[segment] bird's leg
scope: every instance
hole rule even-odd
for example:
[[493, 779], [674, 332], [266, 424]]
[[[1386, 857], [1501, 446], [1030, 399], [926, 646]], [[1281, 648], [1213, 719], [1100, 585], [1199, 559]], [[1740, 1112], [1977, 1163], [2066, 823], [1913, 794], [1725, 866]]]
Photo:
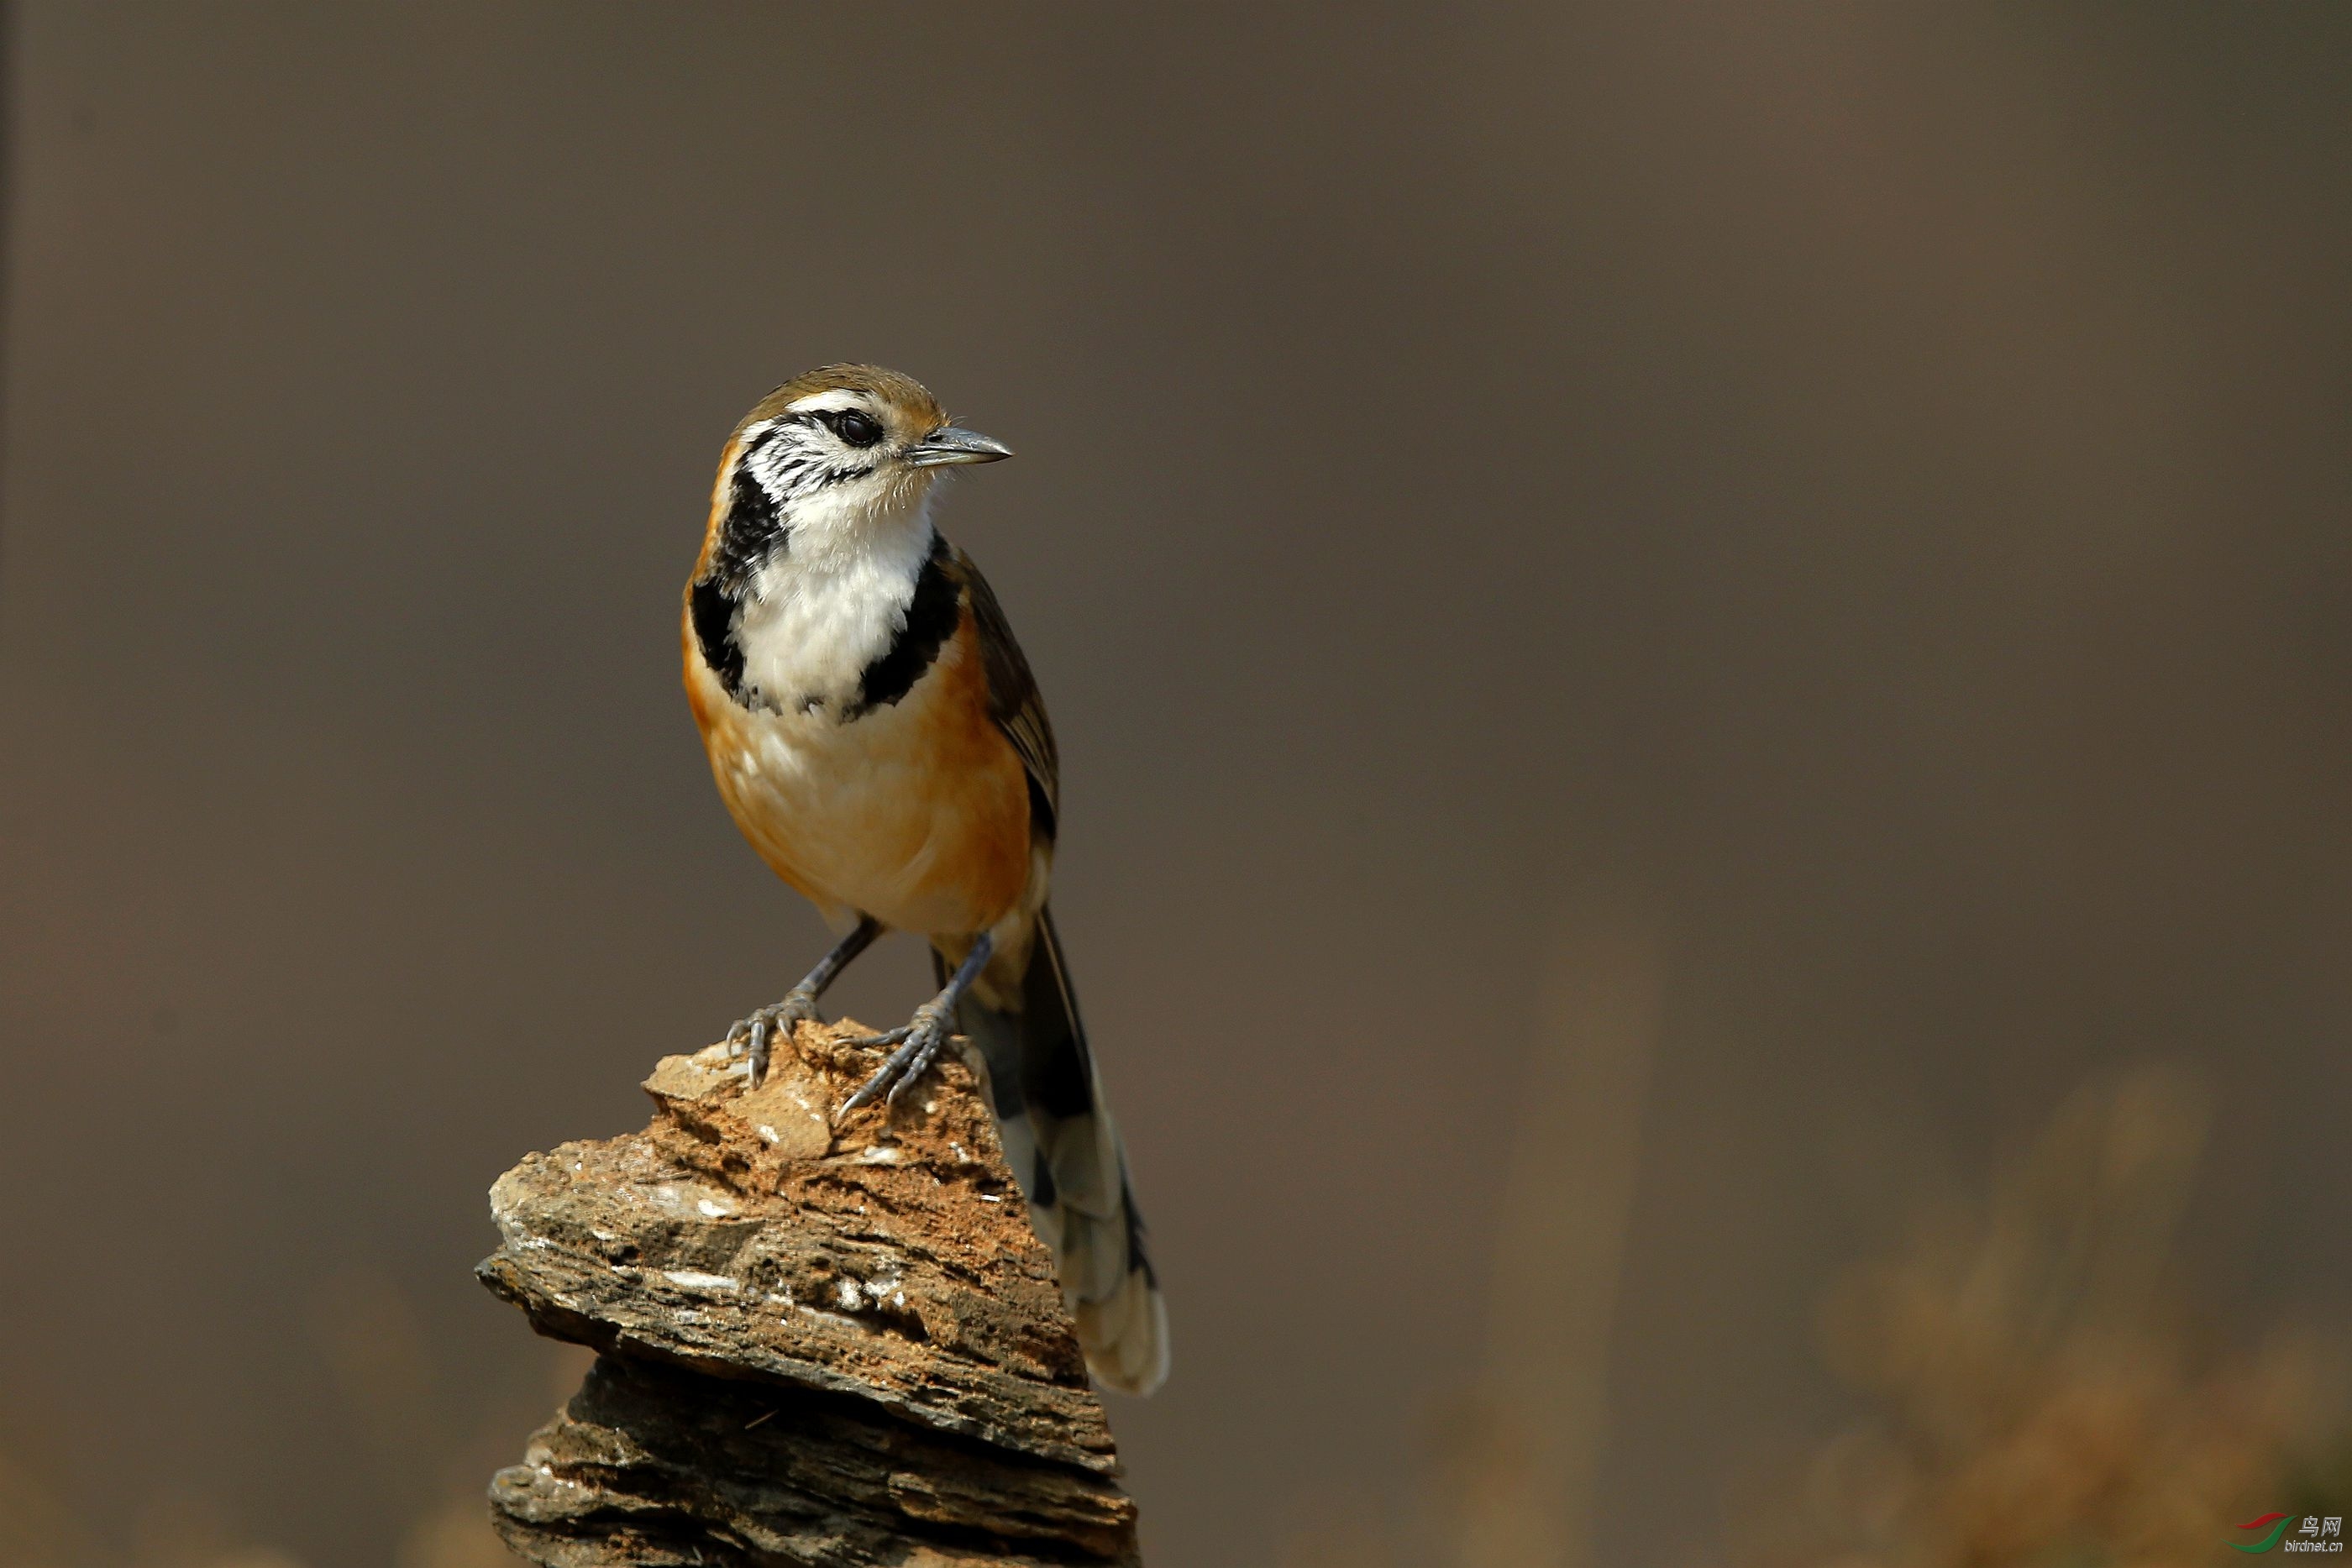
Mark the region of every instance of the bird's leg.
[[958, 1001], [986, 966], [992, 953], [992, 937], [982, 933], [939, 995], [917, 1009], [909, 1024], [859, 1042], [870, 1045], [892, 1045], [897, 1047], [876, 1072], [841, 1105], [835, 1122], [886, 1093], [891, 1104], [932, 1065], [950, 1037]]
[[762, 1080], [769, 1061], [771, 1042], [778, 1031], [788, 1032], [801, 1021], [821, 1021], [816, 1006], [818, 998], [841, 972], [882, 933], [882, 923], [869, 915], [862, 918], [782, 1000], [760, 1009], [734, 1025], [726, 1038], [730, 1056], [748, 1052], [750, 1063], [749, 1082], [755, 1086]]

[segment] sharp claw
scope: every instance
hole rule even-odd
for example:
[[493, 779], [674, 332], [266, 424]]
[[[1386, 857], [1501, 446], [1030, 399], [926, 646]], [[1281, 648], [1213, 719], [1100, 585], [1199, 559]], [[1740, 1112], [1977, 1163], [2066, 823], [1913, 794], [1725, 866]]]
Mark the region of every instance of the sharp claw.
[[836, 1124], [850, 1113], [882, 1098], [888, 1106], [896, 1107], [902, 1094], [933, 1065], [950, 1037], [943, 1019], [920, 1012], [912, 1023], [858, 1042], [869, 1046], [898, 1046], [877, 1071], [845, 1101], [834, 1118]]
[[747, 1083], [751, 1087], [757, 1087], [762, 1080], [769, 1061], [772, 1024], [763, 1015], [753, 1021], [749, 1032]]
[[724, 1039], [730, 1058], [748, 1054], [751, 1060], [750, 1084], [756, 1087], [762, 1080], [771, 1061], [772, 1042], [780, 1035], [788, 1039], [800, 1020], [821, 1021], [814, 998], [797, 990], [778, 1002], [761, 1009], [732, 1025]]
[[[900, 1064], [900, 1052], [895, 1051], [841, 1105], [835, 1116], [836, 1122], [874, 1101], [891, 1084], [895, 1073]], [[856, 1043], [868, 1046], [895, 1046], [906, 1040], [912, 1031], [909, 1026], [867, 1038]]]
[[835, 1125], [849, 1115], [872, 1102], [877, 1092], [887, 1081], [888, 1069], [886, 1063], [885, 1068], [877, 1071], [842, 1103], [834, 1118]]

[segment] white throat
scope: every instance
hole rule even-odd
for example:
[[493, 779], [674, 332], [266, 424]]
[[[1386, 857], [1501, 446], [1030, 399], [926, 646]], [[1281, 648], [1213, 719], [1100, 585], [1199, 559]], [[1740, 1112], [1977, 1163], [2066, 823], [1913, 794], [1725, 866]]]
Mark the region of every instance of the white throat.
[[[737, 632], [747, 685], [789, 716], [820, 704], [838, 714], [857, 691], [861, 672], [887, 650], [903, 626], [918, 578], [932, 548], [931, 486], [882, 486], [879, 497], [824, 491], [800, 498], [788, 515], [783, 542], [753, 573]], [[865, 488], [842, 485], [837, 492]]]

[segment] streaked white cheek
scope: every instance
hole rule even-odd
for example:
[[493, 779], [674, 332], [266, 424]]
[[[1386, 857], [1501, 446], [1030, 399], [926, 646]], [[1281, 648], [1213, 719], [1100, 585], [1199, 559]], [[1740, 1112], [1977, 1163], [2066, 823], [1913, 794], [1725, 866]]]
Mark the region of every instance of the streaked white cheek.
[[849, 557], [866, 552], [877, 541], [869, 536], [888, 533], [904, 523], [905, 507], [890, 506], [892, 486], [886, 476], [878, 474], [863, 479], [836, 484], [793, 501], [790, 510], [792, 542], [787, 569], [795, 564], [820, 570]]
[[790, 712], [813, 697], [835, 711], [811, 718], [831, 723], [852, 695], [866, 666], [887, 651], [898, 630], [931, 540], [925, 486], [901, 501], [901, 489], [879, 476], [839, 486], [820, 497], [806, 497], [793, 509], [788, 542], [754, 575], [752, 594], [744, 607], [739, 638], [745, 653], [745, 678], [769, 700]]

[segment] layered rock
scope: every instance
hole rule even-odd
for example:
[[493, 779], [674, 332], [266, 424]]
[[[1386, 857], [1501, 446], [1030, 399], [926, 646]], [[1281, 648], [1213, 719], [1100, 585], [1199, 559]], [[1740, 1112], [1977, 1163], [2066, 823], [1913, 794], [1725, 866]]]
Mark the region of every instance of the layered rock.
[[875, 1063], [842, 1040], [865, 1031], [847, 1024], [780, 1043], [767, 1081], [751, 1092], [719, 1048], [664, 1060], [646, 1084], [656, 1112], [643, 1132], [529, 1156], [492, 1188], [502, 1244], [477, 1272], [545, 1333], [602, 1353], [583, 1387], [492, 1483], [493, 1516], [508, 1543], [530, 1561], [567, 1568], [627, 1564], [1058, 1564], [1136, 1563], [1135, 1507], [1116, 1482], [1116, 1454], [1053, 1271], [998, 1149], [992, 1120], [967, 1068], [946, 1062], [891, 1112], [869, 1107], [834, 1130], [829, 1114]]

